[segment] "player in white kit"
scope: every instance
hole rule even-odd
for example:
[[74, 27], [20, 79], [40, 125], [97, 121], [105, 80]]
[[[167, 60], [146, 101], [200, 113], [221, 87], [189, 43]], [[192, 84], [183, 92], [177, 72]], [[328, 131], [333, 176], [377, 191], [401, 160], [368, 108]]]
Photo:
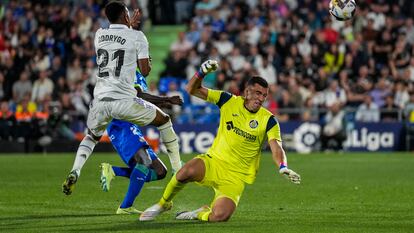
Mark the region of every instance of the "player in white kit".
[[[98, 67], [97, 82], [94, 91], [94, 99], [91, 103], [87, 121], [88, 133], [81, 142], [78, 148], [72, 170], [64, 181], [62, 189], [64, 193], [68, 195], [72, 193], [74, 185], [77, 181], [83, 166], [103, 134], [108, 124], [114, 119], [124, 120], [140, 126], [153, 125], [157, 127], [160, 133], [161, 139], [166, 147], [170, 159], [174, 167], [181, 167], [181, 162], [179, 152], [178, 139], [172, 127], [171, 121], [168, 115], [164, 113], [156, 106], [140, 98], [136, 97], [137, 92], [134, 87], [135, 73], [138, 64], [140, 70], [142, 75], [147, 76], [151, 69], [149, 55], [149, 47], [148, 42], [144, 34], [140, 31], [132, 29], [138, 27], [140, 15], [138, 10], [135, 10], [132, 18], [129, 17], [128, 10], [125, 4], [119, 1], [115, 1], [108, 3], [105, 7], [105, 12], [110, 24], [109, 29], [99, 29], [95, 35], [95, 48], [97, 56], [97, 63]], [[149, 158], [141, 158], [144, 160]]]

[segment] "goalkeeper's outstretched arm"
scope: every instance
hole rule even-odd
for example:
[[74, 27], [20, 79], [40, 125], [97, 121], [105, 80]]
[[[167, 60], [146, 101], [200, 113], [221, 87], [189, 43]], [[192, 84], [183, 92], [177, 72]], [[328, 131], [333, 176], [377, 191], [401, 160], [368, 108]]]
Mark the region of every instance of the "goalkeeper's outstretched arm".
[[212, 72], [216, 71], [218, 67], [218, 65], [217, 61], [212, 60], [208, 60], [204, 62], [203, 62], [199, 69], [193, 76], [189, 82], [186, 87], [186, 91], [191, 95], [198, 97], [204, 100], [206, 100], [208, 95], [208, 89], [203, 86], [202, 85], [202, 81], [205, 75]]
[[281, 142], [275, 139], [273, 139], [269, 141], [269, 145], [271, 149], [272, 155], [272, 157], [279, 169], [279, 173], [286, 176], [290, 181], [296, 184], [300, 184], [301, 180], [301, 179], [300, 175], [295, 172], [287, 167], [287, 161], [286, 154], [282, 146]]
[[272, 157], [277, 166], [279, 166], [282, 164], [287, 164], [287, 159], [286, 154], [282, 146], [282, 143], [279, 141], [275, 139], [273, 139], [269, 141], [269, 145], [272, 153]]

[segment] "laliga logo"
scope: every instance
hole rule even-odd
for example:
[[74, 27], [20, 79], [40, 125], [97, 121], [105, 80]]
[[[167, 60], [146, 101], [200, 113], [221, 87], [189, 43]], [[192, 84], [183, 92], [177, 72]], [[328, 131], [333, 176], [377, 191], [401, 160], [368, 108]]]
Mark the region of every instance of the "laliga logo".
[[320, 129], [321, 129], [320, 125], [316, 123], [312, 123], [306, 122], [302, 124], [294, 131], [293, 138], [294, 143], [296, 151], [300, 153], [310, 153], [318, 141], [320, 133]]
[[346, 142], [346, 146], [348, 147], [361, 148], [365, 148], [369, 151], [376, 151], [380, 148], [390, 148], [394, 147], [394, 134], [391, 132], [382, 132], [384, 133], [376, 132], [368, 132], [368, 129], [364, 127], [360, 129], [360, 131], [356, 130], [352, 130], [352, 132], [348, 134], [348, 137]]

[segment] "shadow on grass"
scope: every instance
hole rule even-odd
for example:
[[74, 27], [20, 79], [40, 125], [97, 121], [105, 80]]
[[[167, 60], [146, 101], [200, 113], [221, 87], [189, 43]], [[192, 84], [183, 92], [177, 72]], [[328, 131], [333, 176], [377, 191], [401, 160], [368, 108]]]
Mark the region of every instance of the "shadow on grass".
[[27, 215], [21, 216], [15, 217], [17, 216], [11, 217], [0, 217], [0, 221], [4, 221], [23, 220], [42, 220], [53, 219], [72, 218], [82, 218], [95, 217], [99, 217], [112, 216], [116, 214], [69, 214], [57, 215], [53, 214], [55, 215]]
[[250, 224], [245, 224], [238, 222], [230, 222], [212, 223], [196, 221], [184, 221], [180, 220], [176, 221], [175, 220], [166, 222], [161, 220], [160, 222], [141, 222], [137, 221], [120, 224], [114, 224], [110, 226], [98, 226], [90, 228], [83, 228], [77, 232], [111, 232], [116, 231], [121, 232], [138, 231], [142, 232], [149, 231], [153, 232], [155, 230], [158, 232], [200, 232], [201, 227], [203, 232], [233, 232], [238, 230], [242, 230], [245, 232], [252, 232], [257, 226]]

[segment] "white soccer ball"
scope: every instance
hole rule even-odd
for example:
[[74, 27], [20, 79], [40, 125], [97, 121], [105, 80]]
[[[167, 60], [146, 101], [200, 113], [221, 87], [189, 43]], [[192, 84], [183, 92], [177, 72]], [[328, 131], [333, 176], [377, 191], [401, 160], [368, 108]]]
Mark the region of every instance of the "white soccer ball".
[[354, 0], [331, 0], [329, 4], [329, 10], [330, 14], [338, 20], [343, 21], [351, 19], [354, 15], [356, 10], [356, 4]]

